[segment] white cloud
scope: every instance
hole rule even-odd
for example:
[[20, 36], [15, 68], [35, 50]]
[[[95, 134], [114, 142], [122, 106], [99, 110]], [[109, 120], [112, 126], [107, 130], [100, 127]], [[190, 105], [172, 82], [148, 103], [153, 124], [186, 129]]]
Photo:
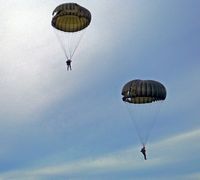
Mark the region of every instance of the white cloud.
[[[1, 174], [0, 178], [7, 179], [11, 178], [20, 179], [20, 177], [49, 177], [57, 175], [64, 175], [68, 176], [77, 174], [83, 177], [85, 173], [86, 174], [98, 174], [112, 172], [117, 172], [131, 170], [132, 172], [135, 171], [164, 166], [171, 165], [175, 163], [181, 163], [183, 159], [179, 157], [184, 157], [184, 161], [188, 158], [192, 159], [192, 154], [189, 158], [188, 153], [193, 153], [194, 157], [196, 152], [200, 150], [198, 143], [190, 148], [193, 143], [197, 142], [200, 137], [200, 129], [193, 131], [174, 136], [156, 143], [152, 144], [148, 146], [149, 157], [147, 161], [144, 161], [139, 153], [139, 150], [134, 147], [98, 157], [88, 158], [62, 164], [43, 167], [38, 167], [22, 170], [5, 173]], [[198, 177], [199, 174], [190, 175], [189, 173], [188, 177]]]
[[[9, 124], [9, 119], [23, 120], [24, 119], [29, 120], [32, 115], [41, 111], [64, 98], [72, 98], [75, 96], [82, 95], [82, 90], [100, 78], [106, 79], [114, 65], [117, 69], [116, 60], [113, 56], [117, 58], [115, 48], [122, 43], [126, 51], [125, 41], [129, 42], [134, 41], [135, 47], [139, 45], [142, 54], [144, 52], [143, 39], [150, 37], [150, 42], [157, 32], [152, 24], [149, 31], [148, 26], [154, 12], [153, 6], [156, 4], [151, 4], [151, 8], [145, 4], [145, 8], [139, 9], [144, 3], [134, 6], [132, 0], [125, 4], [121, 1], [92, 1], [79, 1], [81, 5], [88, 7], [92, 11], [93, 19], [91, 25], [88, 29], [73, 62], [74, 71], [67, 73], [65, 72], [64, 55], [54, 34], [50, 26], [51, 12], [58, 2], [50, 2], [45, 0], [32, 2], [23, 1], [17, 2], [13, 7], [13, 1], [6, 1], [4, 5], [0, 7], [2, 14], [0, 18], [2, 23], [0, 28], [1, 48], [0, 60], [1, 64], [0, 69], [0, 105], [1, 123], [5, 122]], [[134, 148], [98, 157], [88, 158], [53, 166], [40, 167], [7, 173], [1, 176], [4, 178], [12, 177], [21, 179], [25, 177], [36, 179], [42, 175], [87, 173], [92, 169], [94, 173], [121, 171], [131, 169], [137, 170], [161, 165], [170, 164], [172, 160], [180, 162], [182, 156], [189, 154], [195, 154], [199, 146], [197, 142], [199, 137], [199, 131], [195, 131], [170, 138], [148, 146], [149, 160], [146, 162], [141, 161], [138, 150]], [[162, 115], [166, 113], [171, 114], [178, 112], [190, 112], [191, 109], [195, 111], [194, 107], [198, 107], [198, 91], [200, 90], [199, 81], [199, 71], [198, 66], [186, 72], [182, 72], [181, 76], [171, 78], [170, 80], [168, 97], [166, 98], [167, 110], [162, 112]], [[132, 65], [132, 56], [126, 63]], [[143, 32], [145, 37], [135, 38], [139, 35], [142, 35]], [[133, 60], [142, 63], [140, 58]], [[189, 95], [197, 93], [197, 97]], [[154, 31], [154, 36], [149, 36]], [[109, 60], [104, 62], [104, 57]], [[22, 15], [27, 14], [29, 18]], [[131, 71], [130, 76], [135, 72]], [[198, 111], [195, 118], [198, 118]], [[25, 8], [20, 6], [25, 4]], [[168, 73], [166, 78], [170, 78]], [[105, 17], [106, 13], [110, 15]], [[12, 144], [12, 141], [7, 142]], [[101, 67], [103, 67], [103, 74]]]
[[187, 180], [196, 180], [200, 179], [200, 172], [196, 173], [193, 173], [188, 175], [188, 176], [182, 178], [184, 179], [185, 178]]
[[[15, 6], [9, 0], [2, 11], [2, 29], [6, 32], [2, 38], [1, 53], [0, 58], [1, 64], [0, 71], [1, 79], [0, 83], [1, 91], [0, 95], [1, 101], [1, 106], [5, 107], [1, 110], [1, 114], [5, 117], [10, 117], [10, 119], [27, 119], [27, 117], [47, 107], [65, 97], [76, 95], [77, 91], [86, 87], [95, 79], [102, 78], [102, 76], [91, 76], [91, 74], [96, 74], [102, 70], [98, 66], [103, 63], [107, 67], [106, 71], [110, 71], [110, 67], [113, 63], [111, 59], [103, 62], [100, 58], [110, 55], [110, 49], [116, 46], [117, 42], [124, 38], [118, 30], [118, 24], [123, 24], [131, 18], [130, 13], [130, 5], [123, 6], [123, 10], [121, 11], [121, 2], [114, 3], [105, 1], [91, 3], [80, 1], [81, 5], [88, 7], [91, 11], [93, 19], [90, 26], [86, 32], [78, 50], [73, 63], [75, 71], [66, 74], [65, 69], [64, 55], [54, 34], [50, 24], [51, 16], [51, 12], [57, 3], [52, 3], [48, 6], [42, 4], [38, 7], [39, 2], [20, 3]], [[120, 11], [123, 15], [117, 16]], [[90, 67], [88, 70], [88, 64]]]

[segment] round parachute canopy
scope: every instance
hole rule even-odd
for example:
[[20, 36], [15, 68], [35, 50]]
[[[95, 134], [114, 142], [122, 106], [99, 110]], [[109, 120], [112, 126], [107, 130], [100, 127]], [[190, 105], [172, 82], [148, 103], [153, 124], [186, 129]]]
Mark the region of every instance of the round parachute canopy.
[[90, 23], [91, 21], [91, 15], [90, 11], [83, 7], [75, 3], [65, 3], [56, 7], [52, 14], [53, 16], [51, 23], [53, 27], [59, 30], [66, 32], [76, 32], [86, 28]]
[[135, 80], [130, 81], [124, 85], [122, 89], [122, 93], [121, 93], [123, 97], [122, 100], [125, 102], [136, 104], [140, 104], [151, 103], [155, 101], [160, 101], [165, 100], [166, 96], [166, 89], [162, 83], [152, 80], [141, 80], [137, 79]]

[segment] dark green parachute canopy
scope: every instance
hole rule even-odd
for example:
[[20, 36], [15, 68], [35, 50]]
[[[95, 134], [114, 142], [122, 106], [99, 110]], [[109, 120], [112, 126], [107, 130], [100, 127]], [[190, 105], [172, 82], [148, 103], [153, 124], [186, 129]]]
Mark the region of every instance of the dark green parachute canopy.
[[91, 21], [91, 13], [85, 8], [75, 3], [65, 3], [56, 7], [52, 14], [53, 16], [51, 23], [53, 27], [59, 30], [66, 32], [76, 32], [86, 28], [90, 23]]
[[122, 93], [121, 93], [123, 97], [122, 100], [125, 102], [136, 104], [153, 103], [151, 102], [165, 100], [166, 96], [166, 89], [162, 83], [152, 80], [141, 80], [137, 79], [135, 80], [130, 81], [124, 85], [122, 89]]

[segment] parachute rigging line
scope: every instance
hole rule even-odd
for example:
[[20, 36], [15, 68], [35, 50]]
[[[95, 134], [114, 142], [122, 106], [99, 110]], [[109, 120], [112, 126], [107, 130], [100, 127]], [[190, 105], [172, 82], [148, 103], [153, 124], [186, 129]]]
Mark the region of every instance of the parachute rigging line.
[[130, 109], [128, 108], [130, 107], [126, 105], [129, 103], [125, 102], [124, 101], [125, 105], [126, 106], [127, 106], [126, 109], [127, 110], [129, 115], [130, 115], [131, 122], [132, 122], [137, 135], [141, 143], [144, 144], [144, 141], [140, 132], [140, 128], [138, 126], [137, 122], [135, 121]]
[[68, 60], [69, 58], [67, 54], [67, 49], [66, 51], [65, 46], [62, 40], [61, 41], [61, 37], [57, 34], [55, 28], [54, 31], [58, 40], [60, 45], [61, 45], [62, 50], [63, 50], [65, 55]]
[[72, 53], [70, 53], [70, 59], [73, 59], [71, 58], [75, 55], [74, 54], [79, 46], [81, 41], [81, 40], [83, 37], [86, 31], [84, 30], [83, 29], [79, 39], [78, 40], [78, 41]]
[[[156, 111], [154, 117], [152, 117], [153, 120], [152, 121], [149, 128], [147, 130], [146, 137], [144, 139], [144, 144], [148, 144], [147, 143], [151, 135], [152, 131], [155, 126], [158, 119], [158, 115], [161, 110], [161, 106], [159, 106]], [[158, 102], [156, 103], [162, 103], [162, 101]]]

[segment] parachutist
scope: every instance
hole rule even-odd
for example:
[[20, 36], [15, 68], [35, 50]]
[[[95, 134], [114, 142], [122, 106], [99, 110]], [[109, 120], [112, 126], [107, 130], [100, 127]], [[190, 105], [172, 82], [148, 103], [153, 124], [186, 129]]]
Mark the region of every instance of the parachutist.
[[55, 8], [52, 13], [52, 17], [51, 24], [55, 30], [56, 35], [64, 53], [66, 58], [67, 58], [66, 65], [67, 63], [67, 70], [72, 70], [71, 67], [71, 59], [79, 46], [81, 40], [84, 34], [84, 31], [81, 31], [88, 27], [91, 21], [91, 16], [92, 18], [90, 11], [84, 7], [81, 6], [76, 3], [62, 3]]
[[72, 62], [69, 58], [66, 62], [67, 66], [67, 70], [72, 70], [71, 66], [71, 62]]
[[145, 160], [147, 160], [146, 155], [146, 151], [145, 146], [144, 144], [140, 152], [143, 154]]
[[[161, 83], [157, 81], [153, 80], [144, 80], [137, 79], [127, 82], [123, 87], [121, 93], [122, 97], [122, 101], [127, 104], [127, 108], [133, 122], [138, 138], [143, 146], [140, 151], [143, 154], [145, 161], [147, 158], [145, 146], [146, 145], [152, 130], [152, 129], [156, 122], [156, 118], [152, 119], [148, 117], [153, 111], [151, 110], [155, 110], [159, 107], [158, 106], [156, 107], [152, 104], [158, 104], [159, 100], [161, 102], [165, 100], [167, 93], [165, 86]], [[143, 125], [147, 125], [146, 128], [143, 128], [142, 124]], [[141, 122], [146, 119], [147, 119], [145, 123]], [[147, 113], [144, 111], [148, 111]], [[149, 109], [150, 111], [147, 110]]]

